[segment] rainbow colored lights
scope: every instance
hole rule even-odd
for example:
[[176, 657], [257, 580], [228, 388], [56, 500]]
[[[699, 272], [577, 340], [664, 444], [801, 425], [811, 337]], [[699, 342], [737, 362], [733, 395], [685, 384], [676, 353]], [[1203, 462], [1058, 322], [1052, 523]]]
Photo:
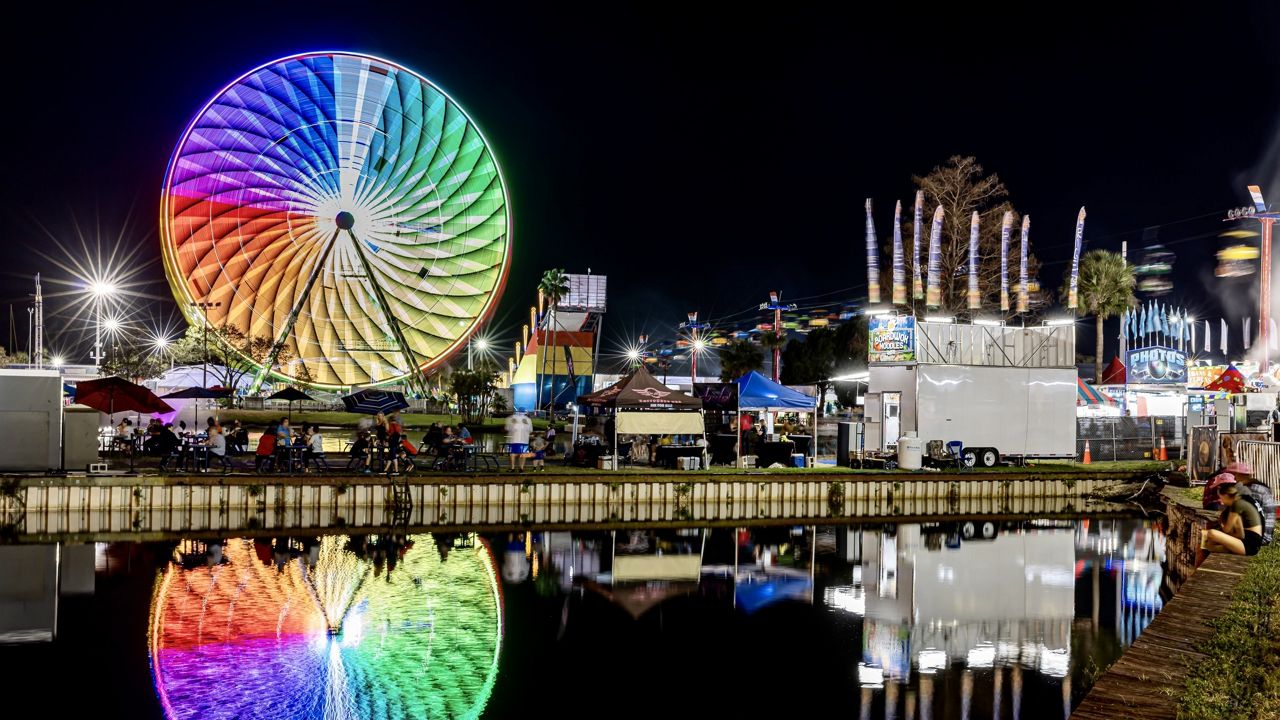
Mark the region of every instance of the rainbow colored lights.
[[153, 596], [149, 639], [154, 681], [167, 719], [273, 718], [475, 718], [481, 714], [494, 688], [503, 633], [502, 600], [493, 559], [488, 546], [476, 539], [474, 548], [456, 549], [442, 562], [431, 535], [411, 536], [414, 545], [391, 572], [346, 550], [347, 537], [324, 537], [314, 566], [297, 557], [281, 567], [260, 561], [250, 540], [227, 541], [223, 564], [189, 569], [172, 564], [158, 581]]
[[166, 272], [175, 296], [191, 322], [271, 340], [271, 350], [253, 359], [261, 369], [327, 387], [389, 382], [433, 368], [462, 345], [495, 306], [506, 279], [511, 250], [509, 205], [498, 164], [479, 130], [458, 104], [426, 79], [394, 63], [367, 55], [336, 52], [293, 55], [252, 70], [223, 89], [196, 115], [177, 145], [164, 181], [160, 224]]

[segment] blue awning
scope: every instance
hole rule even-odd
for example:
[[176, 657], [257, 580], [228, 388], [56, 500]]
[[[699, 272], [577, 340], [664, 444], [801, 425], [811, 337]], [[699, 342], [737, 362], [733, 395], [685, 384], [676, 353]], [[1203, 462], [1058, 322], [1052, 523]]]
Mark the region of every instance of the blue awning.
[[817, 403], [814, 398], [775, 382], [754, 370], [738, 379], [739, 409], [744, 410], [760, 410], [775, 411], [780, 410], [803, 411], [814, 411]]

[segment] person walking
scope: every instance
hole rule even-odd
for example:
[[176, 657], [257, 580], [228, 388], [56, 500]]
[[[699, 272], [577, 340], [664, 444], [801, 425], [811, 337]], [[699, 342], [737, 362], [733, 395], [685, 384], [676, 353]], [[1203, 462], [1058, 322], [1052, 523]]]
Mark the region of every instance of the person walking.
[[514, 473], [517, 469], [517, 458], [519, 462], [519, 472], [524, 471], [530, 436], [532, 432], [532, 423], [525, 413], [519, 411], [506, 419], [505, 427], [510, 456], [510, 470]]

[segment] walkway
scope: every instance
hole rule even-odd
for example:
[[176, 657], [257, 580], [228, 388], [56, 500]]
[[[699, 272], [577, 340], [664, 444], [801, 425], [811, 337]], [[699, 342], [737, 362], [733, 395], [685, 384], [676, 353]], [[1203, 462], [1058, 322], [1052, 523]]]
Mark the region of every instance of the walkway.
[[1172, 599], [1117, 662], [1100, 677], [1084, 700], [1071, 716], [1072, 720], [1171, 720], [1176, 717], [1178, 705], [1190, 668], [1205, 657], [1199, 650], [1213, 633], [1208, 623], [1225, 610], [1248, 561], [1241, 556], [1213, 555], [1185, 582]]

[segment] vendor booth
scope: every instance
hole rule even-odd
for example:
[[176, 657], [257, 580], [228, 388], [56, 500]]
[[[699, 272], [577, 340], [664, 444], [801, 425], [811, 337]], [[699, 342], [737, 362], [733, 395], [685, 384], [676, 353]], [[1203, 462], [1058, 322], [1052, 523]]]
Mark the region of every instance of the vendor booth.
[[[630, 452], [630, 444], [619, 445], [618, 435], [698, 436], [702, 442], [682, 445], [663, 445], [660, 447], [687, 448], [681, 451], [665, 453], [664, 462], [670, 460], [669, 465], [676, 466], [675, 459], [683, 454], [703, 458], [706, 445], [705, 430], [702, 411], [703, 403], [699, 398], [672, 389], [659, 382], [644, 367], [639, 367], [631, 374], [599, 392], [578, 396], [579, 405], [599, 411], [613, 411], [612, 436], [607, 438], [618, 458]], [[651, 457], [651, 463], [658, 458]]]
[[[735, 413], [731, 433], [718, 433], [713, 444], [713, 454], [719, 463], [732, 464], [735, 457], [726, 457], [731, 453], [737, 458], [743, 457], [743, 432], [751, 429], [751, 424], [741, 421], [742, 413], [766, 413], [797, 412], [811, 415], [816, 413], [816, 399], [773, 381], [754, 370], [733, 383], [696, 385], [695, 392], [704, 402], [704, 409]], [[747, 454], [757, 456], [757, 467], [767, 467], [775, 463], [791, 467], [795, 455], [805, 456], [805, 464], [811, 464], [815, 449], [812, 434], [792, 434], [785, 439], [770, 433], [762, 437], [754, 438]]]

